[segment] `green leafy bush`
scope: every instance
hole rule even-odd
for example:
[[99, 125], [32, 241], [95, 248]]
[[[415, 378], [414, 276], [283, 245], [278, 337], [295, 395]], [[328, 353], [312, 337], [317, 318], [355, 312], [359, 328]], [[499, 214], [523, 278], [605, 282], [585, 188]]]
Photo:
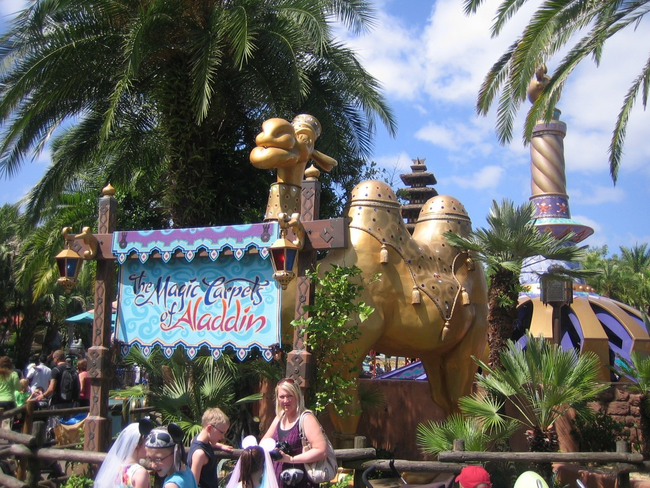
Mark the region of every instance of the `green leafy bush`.
[[314, 305], [304, 306], [309, 316], [291, 322], [294, 326], [307, 332], [307, 344], [311, 349], [317, 364], [315, 402], [315, 411], [322, 411], [328, 407], [335, 409], [339, 415], [345, 415], [343, 407], [352, 403], [351, 389], [355, 388], [358, 371], [344, 370], [358, 351], [352, 351], [345, 347], [359, 337], [358, 324], [366, 320], [369, 315], [374, 312], [373, 308], [357, 300], [364, 289], [360, 275], [362, 271], [357, 267], [342, 267], [334, 265], [320, 277], [317, 268], [315, 272], [307, 271], [307, 275], [315, 287]]
[[580, 452], [616, 452], [616, 442], [619, 440], [629, 440], [629, 433], [625, 428], [625, 423], [615, 420], [603, 410], [598, 412], [592, 412], [586, 415], [578, 416], [574, 419], [571, 434], [578, 443]]
[[60, 488], [91, 488], [95, 482], [93, 480], [87, 477], [79, 475], [71, 475], [68, 479]]

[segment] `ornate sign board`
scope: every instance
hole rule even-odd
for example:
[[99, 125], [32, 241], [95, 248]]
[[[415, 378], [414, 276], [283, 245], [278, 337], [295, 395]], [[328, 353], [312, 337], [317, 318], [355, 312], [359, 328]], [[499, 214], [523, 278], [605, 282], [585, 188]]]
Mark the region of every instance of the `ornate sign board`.
[[[274, 278], [269, 248], [278, 235], [278, 223], [257, 224], [207, 228], [115, 232], [112, 249], [120, 266], [118, 290], [118, 307], [116, 327], [116, 338], [125, 344], [122, 351], [125, 355], [133, 345], [138, 344], [145, 355], [149, 355], [155, 345], [160, 345], [166, 357], [170, 357], [176, 347], [183, 347], [191, 359], [203, 345], [208, 347], [216, 359], [227, 346], [233, 349], [242, 360], [252, 348], [258, 348], [266, 360], [271, 360], [273, 347], [280, 343], [281, 288]], [[137, 254], [137, 259], [127, 259], [132, 254]], [[180, 252], [185, 258], [174, 258]]]

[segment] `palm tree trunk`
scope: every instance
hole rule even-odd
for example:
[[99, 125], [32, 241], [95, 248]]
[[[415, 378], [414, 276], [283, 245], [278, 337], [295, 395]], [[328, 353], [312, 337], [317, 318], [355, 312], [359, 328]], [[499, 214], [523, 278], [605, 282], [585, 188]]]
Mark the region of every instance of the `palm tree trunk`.
[[513, 272], [501, 269], [492, 276], [488, 293], [488, 340], [489, 350], [488, 365], [492, 368], [501, 368], [500, 354], [506, 347], [506, 341], [512, 338], [517, 315], [518, 293], [518, 276]]
[[[530, 452], [557, 452], [559, 449], [559, 444], [558, 435], [552, 427], [543, 432], [538, 426], [533, 429], [526, 432], [526, 436]], [[539, 474], [546, 480], [549, 486], [553, 486], [552, 481], [553, 470], [551, 463], [531, 463], [531, 469]]]
[[23, 315], [20, 324], [16, 326], [15, 357], [15, 365], [22, 367], [27, 364], [30, 356], [35, 333], [38, 323], [41, 310], [38, 303], [33, 303], [31, 291], [25, 294], [24, 298]]

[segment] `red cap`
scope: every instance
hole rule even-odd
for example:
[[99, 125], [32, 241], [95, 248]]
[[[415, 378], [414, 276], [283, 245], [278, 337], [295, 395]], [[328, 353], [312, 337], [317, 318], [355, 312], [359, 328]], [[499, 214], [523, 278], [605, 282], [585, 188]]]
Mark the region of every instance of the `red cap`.
[[491, 487], [490, 476], [488, 472], [481, 466], [467, 466], [461, 470], [460, 474], [456, 477], [456, 481], [460, 483], [463, 488], [474, 488], [479, 485], [484, 483]]

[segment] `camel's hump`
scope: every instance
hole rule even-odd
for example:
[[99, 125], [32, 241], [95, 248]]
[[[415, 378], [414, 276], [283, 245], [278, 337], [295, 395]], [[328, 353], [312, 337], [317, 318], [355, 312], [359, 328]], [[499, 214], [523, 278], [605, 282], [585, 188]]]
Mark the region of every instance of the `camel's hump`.
[[428, 200], [422, 208], [418, 218], [418, 222], [430, 220], [459, 220], [467, 222], [471, 222], [470, 218], [463, 204], [457, 199], [448, 195], [438, 195]]
[[400, 204], [395, 193], [387, 183], [377, 180], [366, 180], [356, 185], [352, 191], [350, 205], [373, 205], [394, 207], [399, 208]]

